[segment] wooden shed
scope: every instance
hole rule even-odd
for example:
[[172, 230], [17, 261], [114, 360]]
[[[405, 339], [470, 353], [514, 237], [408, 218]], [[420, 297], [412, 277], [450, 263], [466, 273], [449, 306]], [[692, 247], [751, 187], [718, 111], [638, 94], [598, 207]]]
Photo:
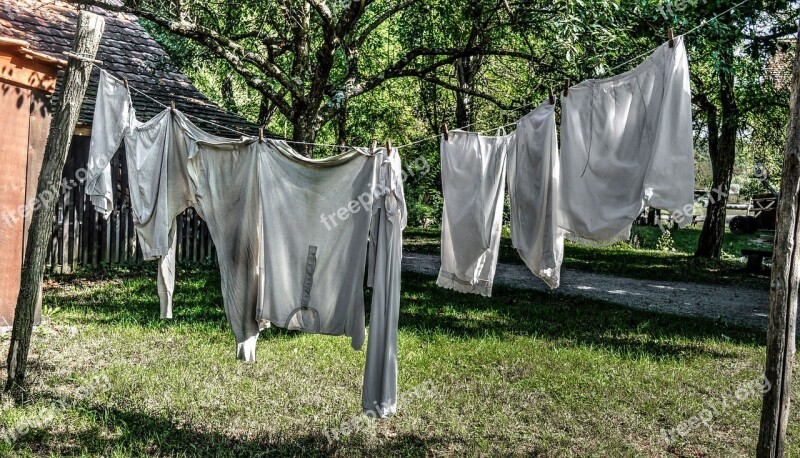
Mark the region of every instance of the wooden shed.
[[[58, 71], [67, 63], [63, 60], [34, 51], [27, 41], [0, 36], [0, 155], [0, 226], [0, 326], [11, 326], [20, 281], [21, 267], [32, 209], [26, 204], [35, 196], [38, 178], [50, 122], [50, 96], [55, 90]], [[37, 307], [37, 323], [39, 319], [40, 307]]]
[[[34, 197], [43, 152], [49, 127], [50, 107], [58, 103], [57, 75], [65, 59], [62, 53], [69, 51], [76, 26], [78, 7], [67, 2], [30, 0], [3, 0], [0, 10], [0, 60], [2, 91], [0, 95], [0, 149], [4, 157], [0, 165], [0, 236], [0, 326], [11, 324], [18, 290], [28, 215], [13, 220], [8, 225], [2, 217], [8, 213], [15, 215], [24, 202]], [[137, 246], [128, 194], [123, 146], [111, 164], [116, 177], [115, 208], [109, 221], [98, 216], [86, 196], [78, 172], [86, 166], [99, 70], [95, 67], [82, 108], [63, 176], [72, 185], [59, 196], [47, 261], [51, 273], [67, 273], [81, 266], [138, 263], [141, 259]], [[233, 136], [230, 129], [257, 136], [258, 126], [233, 113], [227, 112], [208, 100], [170, 61], [165, 51], [144, 29], [134, 15], [110, 12], [92, 6], [90, 10], [105, 17], [106, 25], [97, 56], [104, 64], [104, 68], [118, 78], [126, 78], [132, 88], [146, 93], [132, 91], [133, 104], [140, 119], [148, 119], [163, 110], [171, 101], [200, 127], [216, 135]], [[177, 220], [180, 237], [179, 258], [192, 260], [213, 259], [213, 247], [204, 222], [190, 209]]]

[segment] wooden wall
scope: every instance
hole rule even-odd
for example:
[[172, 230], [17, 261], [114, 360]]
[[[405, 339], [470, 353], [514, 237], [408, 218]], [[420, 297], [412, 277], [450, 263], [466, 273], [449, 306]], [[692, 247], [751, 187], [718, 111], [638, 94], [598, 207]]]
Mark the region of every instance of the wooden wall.
[[[26, 208], [25, 204], [34, 198], [50, 121], [49, 101], [45, 92], [0, 81], [0, 326], [11, 326], [18, 293], [23, 256], [32, 209]], [[36, 324], [40, 319], [40, 307], [37, 307]]]

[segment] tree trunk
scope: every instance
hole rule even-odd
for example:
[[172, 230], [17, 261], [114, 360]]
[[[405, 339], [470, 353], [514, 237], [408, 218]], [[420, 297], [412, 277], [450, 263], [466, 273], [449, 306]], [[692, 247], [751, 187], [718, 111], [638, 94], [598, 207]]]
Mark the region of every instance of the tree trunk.
[[302, 113], [297, 118], [292, 121], [293, 129], [291, 142], [296, 142], [291, 145], [299, 152], [308, 157], [312, 157], [313, 147], [310, 143], [314, 143], [316, 138], [317, 133], [320, 127], [315, 124], [316, 113]]
[[[455, 64], [456, 73], [459, 89], [470, 91], [475, 91], [475, 77], [479, 68], [478, 57], [469, 57], [457, 60]], [[475, 122], [474, 104], [474, 100], [472, 95], [461, 92], [455, 92], [456, 104], [456, 126], [461, 127], [470, 125]]]
[[221, 86], [221, 93], [223, 100], [223, 105], [226, 110], [232, 112], [236, 112], [237, 107], [234, 94], [233, 77], [233, 73], [227, 73], [223, 78]]
[[[713, 180], [706, 216], [699, 239], [695, 256], [718, 259], [720, 257], [724, 238], [727, 200], [733, 173], [736, 150], [736, 140], [738, 128], [738, 112], [735, 99], [733, 66], [733, 48], [727, 48], [721, 55], [721, 68], [719, 72], [721, 116], [721, 126], [719, 130], [719, 140], [714, 142], [715, 148], [709, 142], [709, 151], [711, 160]], [[709, 120], [709, 134], [712, 133], [710, 118]]]
[[[44, 269], [45, 258], [60, 181], [70, 144], [91, 73], [92, 63], [71, 57], [65, 73], [59, 102], [52, 120], [37, 186], [37, 202], [34, 206], [22, 270], [20, 291], [18, 296], [7, 363], [8, 378], [5, 387], [6, 391], [16, 391], [23, 386], [33, 325], [35, 307], [39, 296]], [[81, 10], [72, 49], [73, 54], [94, 58], [105, 26], [103, 17]]]
[[[759, 437], [756, 454], [758, 458], [770, 458], [783, 456], [789, 412], [792, 373], [795, 350], [795, 330], [797, 314], [798, 284], [800, 280], [800, 248], [798, 244], [800, 237], [800, 222], [798, 218], [798, 202], [800, 198], [800, 104], [800, 45], [795, 53], [792, 83], [791, 112], [782, 176], [771, 278], [769, 325], [768, 329], [765, 377], [765, 391], [763, 399]], [[800, 44], [800, 33], [796, 43]]]
[[347, 138], [347, 106], [348, 105], [344, 104], [337, 118], [337, 144], [341, 146], [346, 146]]

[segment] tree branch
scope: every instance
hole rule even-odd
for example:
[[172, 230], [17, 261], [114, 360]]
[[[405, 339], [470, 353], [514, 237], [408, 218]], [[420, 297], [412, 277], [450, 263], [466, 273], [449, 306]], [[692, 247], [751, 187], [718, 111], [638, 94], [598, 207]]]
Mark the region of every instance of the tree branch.
[[[303, 101], [304, 95], [301, 88], [275, 64], [248, 50], [241, 45], [207, 28], [196, 24], [183, 21], [173, 21], [165, 19], [154, 13], [134, 7], [122, 6], [110, 4], [103, 0], [74, 0], [78, 4], [96, 6], [110, 11], [130, 13], [151, 21], [177, 35], [192, 39], [206, 46], [218, 56], [224, 59], [255, 88], [269, 97], [268, 92], [274, 94], [271, 88], [248, 68], [246, 62], [255, 65], [267, 75], [273, 78], [295, 98]], [[277, 105], [281, 111], [288, 115], [291, 111], [286, 102], [276, 98], [270, 100]]]

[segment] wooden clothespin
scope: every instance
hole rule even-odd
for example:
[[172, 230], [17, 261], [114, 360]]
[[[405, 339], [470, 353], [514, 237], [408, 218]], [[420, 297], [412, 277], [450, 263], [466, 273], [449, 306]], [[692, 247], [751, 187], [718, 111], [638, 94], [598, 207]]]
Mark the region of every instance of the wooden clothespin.
[[563, 95], [565, 96], [565, 97], [569, 95], [570, 78], [565, 78], [564, 83]]
[[442, 133], [444, 136], [445, 141], [448, 141], [449, 139], [449, 132], [448, 127], [446, 123], [442, 123]]
[[171, 100], [170, 103], [170, 108], [173, 113], [176, 109], [174, 100]]
[[262, 143], [264, 142], [264, 128], [262, 127], [260, 128], [259, 129], [259, 142]]
[[674, 48], [674, 33], [672, 28], [669, 28], [667, 33], [668, 35], [668, 44], [669, 48]]
[[129, 89], [129, 84], [128, 79], [124, 77], [123, 80], [124, 87], [127, 89]]
[[391, 142], [388, 138], [386, 141], [386, 143], [387, 157], [391, 155], [392, 147]]
[[377, 149], [377, 141], [376, 139], [372, 139], [371, 142], [371, 148], [373, 152]]
[[554, 91], [552, 87], [550, 87], [549, 90], [549, 103], [552, 105], [556, 104], [555, 103]]

